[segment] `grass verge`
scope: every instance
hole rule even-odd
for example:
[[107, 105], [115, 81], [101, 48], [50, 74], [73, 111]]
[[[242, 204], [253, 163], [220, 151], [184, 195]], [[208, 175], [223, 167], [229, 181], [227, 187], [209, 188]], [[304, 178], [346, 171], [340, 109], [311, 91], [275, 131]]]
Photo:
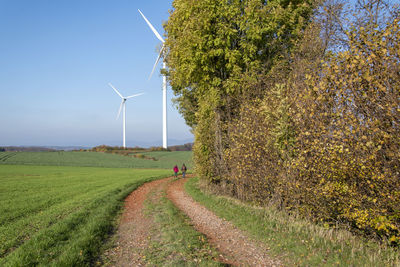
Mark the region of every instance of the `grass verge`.
[[271, 207], [259, 208], [244, 204], [232, 199], [215, 195], [201, 191], [198, 185], [198, 178], [190, 179], [185, 185], [185, 190], [196, 200], [220, 217], [230, 221], [238, 228], [248, 233], [251, 237], [264, 243], [270, 248], [272, 256], [278, 257], [284, 262], [285, 266], [400, 266], [399, 251], [393, 248], [384, 246], [355, 236], [346, 230], [328, 229], [288, 215]]
[[190, 219], [177, 209], [171, 201], [167, 199], [164, 190], [161, 197], [156, 201], [146, 200], [146, 213], [154, 219], [155, 224], [152, 233], [152, 239], [145, 254], [147, 263], [153, 266], [224, 266], [224, 264], [218, 262], [216, 259], [218, 255], [217, 251], [208, 244], [205, 236], [195, 230], [190, 223]]

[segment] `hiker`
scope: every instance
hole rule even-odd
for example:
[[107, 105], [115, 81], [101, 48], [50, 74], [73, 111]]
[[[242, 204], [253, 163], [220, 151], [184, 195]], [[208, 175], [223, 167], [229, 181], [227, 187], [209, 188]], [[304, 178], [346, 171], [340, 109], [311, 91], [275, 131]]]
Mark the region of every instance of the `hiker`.
[[181, 168], [182, 173], [182, 177], [185, 178], [185, 174], [187, 170], [187, 168], [183, 162], [183, 164]]
[[177, 177], [179, 170], [178, 166], [176, 164], [173, 169], [174, 173], [175, 173], [175, 177]]

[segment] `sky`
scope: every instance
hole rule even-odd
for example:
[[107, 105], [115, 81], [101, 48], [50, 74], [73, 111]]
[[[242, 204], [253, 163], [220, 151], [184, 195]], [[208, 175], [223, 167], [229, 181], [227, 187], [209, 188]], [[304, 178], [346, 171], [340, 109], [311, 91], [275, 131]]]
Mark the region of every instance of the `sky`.
[[[127, 100], [126, 139], [127, 146], [162, 146], [162, 78], [158, 67], [150, 81], [148, 78], [157, 57], [160, 42], [151, 31], [137, 10], [141, 10], [163, 36], [162, 23], [167, 21], [173, 0], [111, 0], [0, 0], [0, 146], [94, 146], [103, 144], [122, 146], [122, 116], [116, 120], [121, 99], [107, 83], [111, 83], [125, 96], [141, 93], [146, 94]], [[173, 93], [168, 87], [168, 145], [181, 144], [193, 141], [192, 133], [171, 101]]]

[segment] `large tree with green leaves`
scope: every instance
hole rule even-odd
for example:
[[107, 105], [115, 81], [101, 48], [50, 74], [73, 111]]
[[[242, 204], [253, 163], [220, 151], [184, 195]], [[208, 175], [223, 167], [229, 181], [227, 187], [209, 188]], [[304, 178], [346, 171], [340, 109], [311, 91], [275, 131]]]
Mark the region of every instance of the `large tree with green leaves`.
[[176, 96], [176, 102], [188, 125], [194, 128], [196, 141], [195, 148], [195, 157], [200, 175], [217, 179], [226, 169], [224, 162], [224, 152], [229, 145], [226, 141], [229, 131], [226, 123], [236, 117], [241, 104], [245, 99], [260, 98], [267, 88], [262, 86], [260, 90], [249, 90], [247, 85], [255, 81], [261, 76], [268, 73], [274, 65], [287, 59], [291, 50], [308, 21], [313, 10], [315, 1], [311, 0], [204, 0], [200, 1], [190, 0], [174, 0], [171, 15], [165, 26], [167, 37], [166, 43], [167, 49], [166, 58], [169, 69], [168, 73], [169, 81]]

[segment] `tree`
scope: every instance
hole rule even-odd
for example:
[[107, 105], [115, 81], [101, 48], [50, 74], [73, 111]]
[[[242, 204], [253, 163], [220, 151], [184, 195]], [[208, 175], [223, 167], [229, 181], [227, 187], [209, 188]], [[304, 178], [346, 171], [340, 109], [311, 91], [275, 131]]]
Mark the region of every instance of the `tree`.
[[218, 180], [227, 170], [224, 153], [229, 145], [227, 141], [229, 130], [226, 123], [238, 116], [241, 104], [245, 98], [262, 98], [262, 91], [269, 88], [263, 88], [259, 91], [248, 90], [248, 86], [243, 86], [243, 81], [255, 81], [262, 75], [268, 73], [276, 63], [287, 57], [308, 21], [314, 7], [314, 1], [310, 0], [261, 1], [257, 0], [207, 0], [203, 1], [185, 0], [174, 0], [170, 18], [165, 26], [167, 34], [166, 44], [167, 48], [166, 59], [169, 69], [168, 75], [169, 81], [176, 96], [176, 102], [186, 121], [194, 130], [196, 140], [194, 149], [196, 161], [201, 175]]

